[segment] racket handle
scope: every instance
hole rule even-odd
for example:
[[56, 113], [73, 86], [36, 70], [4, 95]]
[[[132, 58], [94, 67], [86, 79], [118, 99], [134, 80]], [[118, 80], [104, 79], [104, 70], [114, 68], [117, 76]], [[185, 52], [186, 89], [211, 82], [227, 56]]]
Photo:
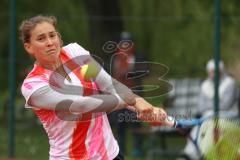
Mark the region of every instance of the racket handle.
[[189, 128], [197, 125], [201, 125], [203, 121], [203, 119], [193, 119], [187, 120], [185, 119], [177, 120], [174, 118], [170, 116], [168, 116], [168, 120], [173, 122], [171, 123], [173, 124], [172, 127], [175, 128]]
[[176, 128], [177, 124], [177, 122], [175, 118], [171, 116], [167, 116], [167, 123], [168, 121], [167, 126], [171, 127]]

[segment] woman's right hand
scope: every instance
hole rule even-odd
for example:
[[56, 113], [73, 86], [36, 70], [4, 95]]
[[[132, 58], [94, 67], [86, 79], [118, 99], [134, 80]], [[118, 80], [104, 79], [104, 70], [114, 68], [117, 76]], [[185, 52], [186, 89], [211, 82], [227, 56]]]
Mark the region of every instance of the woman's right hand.
[[143, 98], [131, 93], [132, 94], [119, 94], [119, 95], [125, 103], [126, 106], [125, 107], [130, 110], [136, 112], [139, 116], [139, 118], [144, 114], [152, 113], [153, 109], [153, 106], [149, 103]]
[[149, 119], [148, 123], [149, 121], [149, 125], [150, 124], [153, 126], [166, 126], [173, 127], [174, 125], [174, 119], [169, 117], [164, 109], [158, 107], [154, 107], [153, 112], [151, 118], [153, 119]]

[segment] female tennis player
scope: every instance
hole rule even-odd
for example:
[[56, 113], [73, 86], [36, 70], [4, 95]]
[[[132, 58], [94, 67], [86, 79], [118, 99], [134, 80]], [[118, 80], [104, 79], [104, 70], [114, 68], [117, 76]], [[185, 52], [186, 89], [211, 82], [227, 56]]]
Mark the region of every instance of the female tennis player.
[[57, 22], [55, 17], [38, 15], [29, 19], [24, 20], [19, 28], [20, 36], [25, 49], [35, 60], [32, 71], [26, 77], [22, 85], [22, 93], [26, 100], [26, 108], [31, 108], [34, 113], [38, 116], [48, 136], [50, 145], [49, 160], [113, 160], [111, 159], [119, 160], [124, 158], [120, 153], [118, 145], [112, 133], [107, 117], [105, 113], [124, 108], [129, 108], [139, 113], [138, 117], [143, 120], [150, 120], [148, 115], [161, 116], [163, 120], [159, 121], [162, 125], [170, 125], [165, 123], [166, 115], [165, 111], [160, 108], [156, 108], [147, 102], [142, 98], [134, 94], [125, 86], [113, 79], [90, 55], [88, 51], [76, 43], [71, 43], [63, 47], [62, 39], [56, 28]]

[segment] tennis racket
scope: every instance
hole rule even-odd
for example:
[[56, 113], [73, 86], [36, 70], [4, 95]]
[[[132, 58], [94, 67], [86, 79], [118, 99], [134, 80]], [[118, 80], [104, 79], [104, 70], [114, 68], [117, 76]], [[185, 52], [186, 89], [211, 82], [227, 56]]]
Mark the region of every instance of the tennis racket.
[[214, 116], [208, 116], [204, 118], [184, 120], [185, 119], [178, 120], [174, 120], [174, 127], [181, 132], [182, 131], [189, 128], [193, 128], [196, 132], [193, 134], [186, 134], [187, 138], [194, 144], [196, 151], [198, 155], [199, 159], [218, 159], [229, 160], [240, 159], [240, 123], [238, 117], [227, 117], [229, 116], [215, 118]]

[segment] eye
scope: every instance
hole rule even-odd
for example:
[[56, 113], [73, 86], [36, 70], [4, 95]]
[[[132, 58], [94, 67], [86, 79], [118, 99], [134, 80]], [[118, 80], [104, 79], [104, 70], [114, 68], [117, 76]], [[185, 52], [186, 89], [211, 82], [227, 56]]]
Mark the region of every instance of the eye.
[[57, 33], [55, 32], [51, 33], [50, 33], [49, 37], [52, 38], [56, 38], [57, 37]]
[[37, 41], [44, 41], [45, 38], [43, 36], [39, 36], [38, 38], [37, 36]]

